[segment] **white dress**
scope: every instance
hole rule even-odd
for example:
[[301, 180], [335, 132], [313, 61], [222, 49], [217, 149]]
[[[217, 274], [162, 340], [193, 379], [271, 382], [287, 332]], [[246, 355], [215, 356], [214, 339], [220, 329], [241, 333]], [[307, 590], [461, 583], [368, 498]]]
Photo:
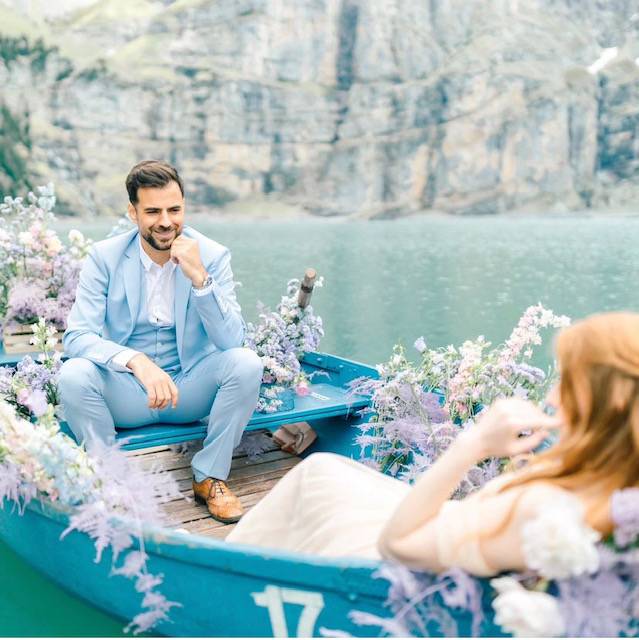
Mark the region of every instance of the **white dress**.
[[410, 490], [410, 486], [403, 482], [384, 475], [346, 457], [328, 453], [316, 453], [308, 457], [287, 473], [271, 491], [250, 511], [241, 520], [227, 538], [228, 541], [328, 556], [356, 556], [379, 559], [376, 544], [382, 528], [394, 509]]
[[[332, 557], [345, 556], [380, 559], [377, 542], [383, 528], [398, 505], [411, 489], [407, 483], [387, 476], [346, 457], [329, 453], [316, 453], [307, 458], [286, 474], [267, 496], [242, 518], [226, 541]], [[492, 519], [482, 507], [481, 496], [487, 488], [462, 501], [446, 501], [439, 513], [437, 520], [437, 554], [442, 566], [462, 566], [478, 575], [491, 575], [496, 572], [487, 564], [481, 552], [479, 533]]]

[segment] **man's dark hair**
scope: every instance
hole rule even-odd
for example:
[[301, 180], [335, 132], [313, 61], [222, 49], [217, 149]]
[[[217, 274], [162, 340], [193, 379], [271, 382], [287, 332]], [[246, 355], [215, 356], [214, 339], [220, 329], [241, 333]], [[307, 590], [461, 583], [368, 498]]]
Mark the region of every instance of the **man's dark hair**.
[[161, 188], [166, 186], [172, 181], [177, 182], [183, 197], [184, 195], [184, 188], [183, 183], [176, 169], [167, 163], [161, 161], [147, 160], [139, 163], [134, 166], [129, 173], [126, 179], [126, 187], [130, 201], [134, 206], [138, 201], [138, 188]]

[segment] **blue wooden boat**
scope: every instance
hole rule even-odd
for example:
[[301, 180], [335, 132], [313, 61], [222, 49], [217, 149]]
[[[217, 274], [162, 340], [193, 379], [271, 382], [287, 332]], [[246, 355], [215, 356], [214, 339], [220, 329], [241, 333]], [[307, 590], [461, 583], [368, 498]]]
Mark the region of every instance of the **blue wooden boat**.
[[[170, 611], [171, 621], [158, 624], [157, 633], [180, 636], [258, 636], [299, 637], [320, 636], [322, 628], [345, 631], [356, 636], [377, 635], [380, 629], [355, 625], [347, 615], [354, 609], [383, 617], [392, 615], [385, 606], [389, 582], [373, 577], [380, 563], [356, 558], [332, 559], [228, 543], [223, 539], [231, 528], [212, 521], [201, 506], [178, 500], [172, 508], [167, 507], [167, 526], [145, 530], [145, 551], [149, 554], [148, 570], [165, 576], [161, 591], [168, 599], [182, 604]], [[140, 596], [129, 579], [110, 575], [112, 558], [107, 552], [99, 563], [94, 563], [95, 549], [87, 535], [75, 532], [60, 540], [60, 535], [68, 524], [68, 514], [47, 504], [33, 502], [22, 516], [8, 504], [0, 512], [0, 536], [16, 553], [64, 589], [112, 615], [128, 621], [140, 611]], [[296, 399], [295, 409], [273, 414], [254, 414], [247, 430], [272, 430], [282, 424], [303, 421], [310, 422], [319, 437], [306, 455], [314, 451], [332, 451], [357, 458], [359, 451], [353, 444], [357, 421], [364, 419], [356, 413], [370, 402], [364, 397], [352, 397], [346, 385], [358, 376], [378, 376], [374, 368], [331, 355], [312, 353], [306, 355], [302, 365], [308, 373], [323, 372], [329, 376], [315, 376], [310, 395]], [[186, 494], [190, 485], [189, 460], [169, 448], [171, 444], [202, 439], [206, 429], [201, 423], [185, 426], [166, 425], [123, 431], [121, 435], [129, 439], [125, 447], [144, 464], [157, 461], [173, 471]], [[239, 454], [234, 460], [229, 483], [249, 509], [298, 459], [273, 447], [255, 461]], [[470, 633], [470, 620], [455, 612], [460, 634]], [[18, 358], [4, 355], [0, 364], [14, 364]], [[490, 635], [502, 635], [496, 626]]]

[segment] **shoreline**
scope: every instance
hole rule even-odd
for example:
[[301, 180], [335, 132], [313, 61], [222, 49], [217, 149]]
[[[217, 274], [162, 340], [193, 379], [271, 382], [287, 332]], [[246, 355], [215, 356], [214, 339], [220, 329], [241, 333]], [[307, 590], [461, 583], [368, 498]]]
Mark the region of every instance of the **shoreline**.
[[[519, 220], [531, 219], [542, 220], [609, 219], [630, 219], [639, 218], [639, 209], [635, 211], [621, 210], [583, 210], [563, 212], [518, 211], [490, 214], [458, 214], [435, 210], [425, 210], [393, 217], [367, 217], [359, 215], [343, 215], [327, 216], [312, 214], [305, 211], [292, 212], [288, 211], [277, 212], [272, 210], [259, 213], [254, 211], [246, 212], [228, 211], [215, 209], [207, 213], [200, 209], [195, 211], [187, 209], [187, 218], [194, 223], [228, 223], [232, 224], [253, 223], [315, 222], [325, 224], [339, 224], [356, 222], [369, 223], [381, 223], [445, 219], [462, 221], [482, 219]], [[56, 226], [69, 227], [79, 224], [95, 224], [113, 227], [122, 217], [108, 216], [67, 216], [57, 215]]]

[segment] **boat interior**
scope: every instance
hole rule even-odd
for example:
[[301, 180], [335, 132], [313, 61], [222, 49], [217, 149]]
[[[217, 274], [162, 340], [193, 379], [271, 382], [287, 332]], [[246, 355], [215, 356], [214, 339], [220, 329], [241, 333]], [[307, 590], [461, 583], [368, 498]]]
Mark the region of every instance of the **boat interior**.
[[[191, 458], [202, 446], [202, 440], [195, 440], [178, 445], [163, 445], [127, 451], [126, 455], [135, 459], [145, 470], [170, 471], [176, 480], [182, 497], [162, 504], [166, 526], [177, 530], [220, 539], [225, 539], [235, 525], [230, 523], [226, 525], [215, 520], [209, 515], [206, 505], [196, 503], [192, 498], [192, 483]], [[242, 445], [235, 450], [232, 462], [231, 471], [227, 484], [239, 497], [246, 512], [258, 503], [287, 471], [300, 462], [301, 458], [282, 451], [272, 439], [270, 430], [264, 429], [245, 433], [245, 438], [258, 443], [259, 454], [250, 455], [251, 449]]]

